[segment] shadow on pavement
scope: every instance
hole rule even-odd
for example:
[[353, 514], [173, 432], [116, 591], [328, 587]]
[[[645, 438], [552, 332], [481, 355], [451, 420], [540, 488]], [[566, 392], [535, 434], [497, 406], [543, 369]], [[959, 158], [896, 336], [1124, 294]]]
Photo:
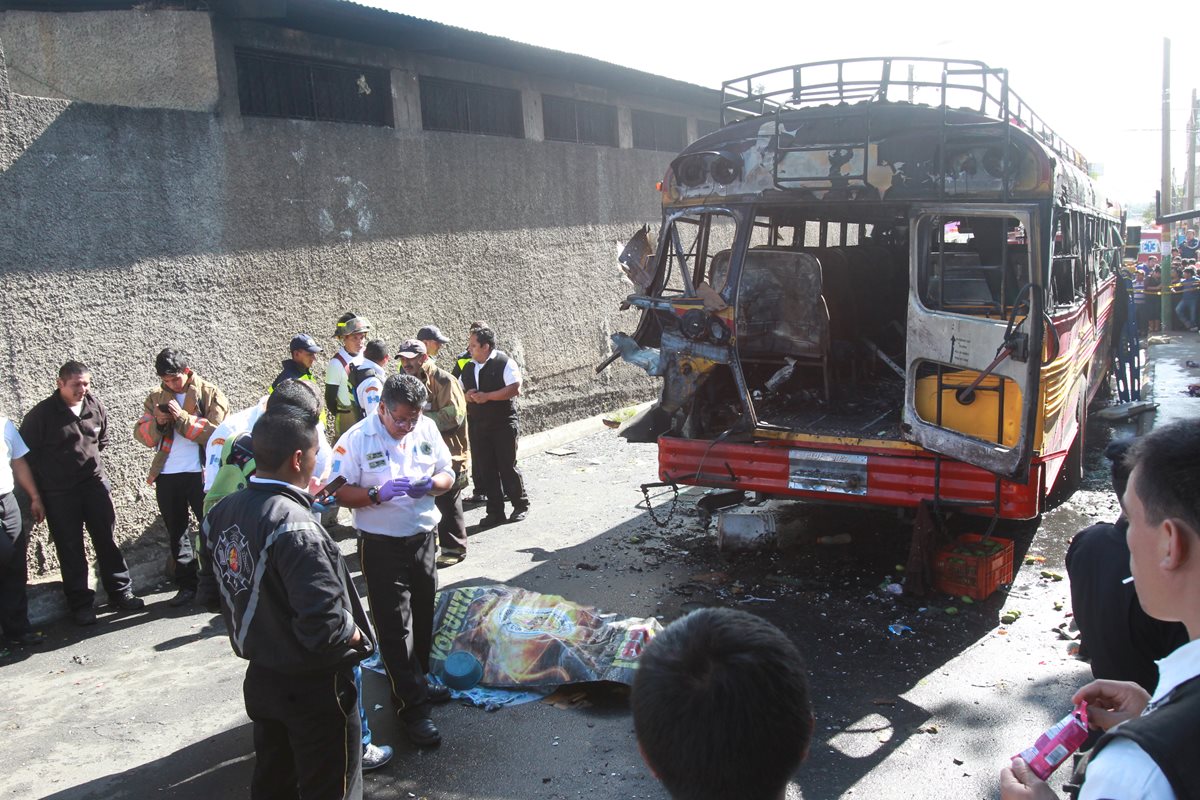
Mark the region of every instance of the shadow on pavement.
[[164, 757], [140, 766], [92, 780], [87, 783], [44, 796], [48, 800], [140, 800], [153, 797], [190, 798], [230, 798], [247, 796], [253, 767], [252, 725], [248, 723], [184, 747]]

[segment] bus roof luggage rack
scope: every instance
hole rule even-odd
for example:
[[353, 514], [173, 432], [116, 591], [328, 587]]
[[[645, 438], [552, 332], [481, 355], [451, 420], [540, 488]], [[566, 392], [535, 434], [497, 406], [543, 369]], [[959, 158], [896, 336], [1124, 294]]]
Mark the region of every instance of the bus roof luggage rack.
[[[938, 108], [971, 111], [988, 117], [997, 125], [1025, 130], [1061, 157], [1087, 172], [1090, 166], [1084, 157], [1048, 126], [1008, 85], [1008, 72], [977, 61], [912, 57], [881, 58], [877, 57], [813, 62], [770, 70], [726, 81], [722, 84], [722, 125], [758, 117], [776, 117], [788, 111], [822, 106], [905, 102]], [[945, 125], [963, 125], [946, 120]]]

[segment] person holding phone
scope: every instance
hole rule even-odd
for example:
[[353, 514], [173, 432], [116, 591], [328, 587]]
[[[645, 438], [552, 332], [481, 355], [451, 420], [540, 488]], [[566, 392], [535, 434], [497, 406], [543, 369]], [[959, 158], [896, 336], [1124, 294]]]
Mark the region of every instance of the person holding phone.
[[[189, 510], [196, 516], [197, 528], [203, 517], [203, 462], [205, 446], [228, 412], [228, 400], [216, 385], [204, 380], [194, 373], [186, 356], [178, 350], [167, 348], [158, 353], [155, 360], [155, 371], [162, 384], [148, 395], [144, 403], [144, 413], [135, 425], [134, 439], [155, 451], [147, 481], [155, 486], [156, 498], [167, 534], [177, 593], [167, 604], [173, 607], [185, 606], [197, 599], [198, 577], [204, 555], [197, 553], [188, 534]], [[200, 597], [200, 605], [209, 605], [215, 598]]]
[[359, 557], [379, 641], [380, 652], [390, 682], [393, 705], [409, 739], [418, 746], [434, 746], [442, 739], [430, 716], [429, 704], [449, 700], [448, 688], [427, 681], [433, 630], [434, 595], [438, 586], [435, 561], [437, 547], [436, 534], [440, 513], [433, 498], [450, 490], [455, 479], [451, 456], [436, 424], [422, 413], [429, 396], [423, 383], [408, 374], [390, 376], [384, 383], [378, 410], [348, 430], [335, 444], [333, 472], [348, 481], [337, 493], [338, 503], [353, 510], [355, 526], [359, 534]]

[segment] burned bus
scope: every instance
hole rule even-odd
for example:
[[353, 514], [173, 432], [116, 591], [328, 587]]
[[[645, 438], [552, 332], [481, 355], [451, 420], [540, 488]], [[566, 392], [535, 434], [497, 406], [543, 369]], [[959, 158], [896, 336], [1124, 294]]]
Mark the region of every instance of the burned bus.
[[1116, 283], [1124, 245], [1122, 211], [1090, 179], [1087, 163], [1009, 88], [1007, 72], [973, 61], [879, 58], [810, 63], [752, 75], [723, 84], [722, 128], [699, 139], [673, 160], [660, 186], [664, 216], [657, 236], [644, 228], [628, 244], [620, 260], [636, 290], [626, 303], [643, 311], [634, 333], [613, 335], [614, 352], [664, 381], [654, 412], [635, 429], [658, 441], [660, 479], [666, 482], [735, 489], [817, 501], [912, 507], [924, 500], [1007, 519], [1036, 518], [1052, 489], [1072, 490], [1082, 477], [1084, 429], [1090, 401], [1108, 377]]

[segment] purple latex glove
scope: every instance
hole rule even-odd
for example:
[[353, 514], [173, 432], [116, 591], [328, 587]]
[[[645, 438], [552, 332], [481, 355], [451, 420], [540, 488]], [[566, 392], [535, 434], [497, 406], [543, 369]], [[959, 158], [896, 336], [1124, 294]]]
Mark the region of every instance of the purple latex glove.
[[409, 493], [411, 482], [409, 478], [396, 478], [388, 481], [381, 486], [378, 493], [379, 498], [381, 502], [387, 502], [395, 498], [403, 496]]
[[426, 476], [410, 483], [408, 490], [408, 495], [415, 499], [424, 497], [432, 490], [432, 477]]

